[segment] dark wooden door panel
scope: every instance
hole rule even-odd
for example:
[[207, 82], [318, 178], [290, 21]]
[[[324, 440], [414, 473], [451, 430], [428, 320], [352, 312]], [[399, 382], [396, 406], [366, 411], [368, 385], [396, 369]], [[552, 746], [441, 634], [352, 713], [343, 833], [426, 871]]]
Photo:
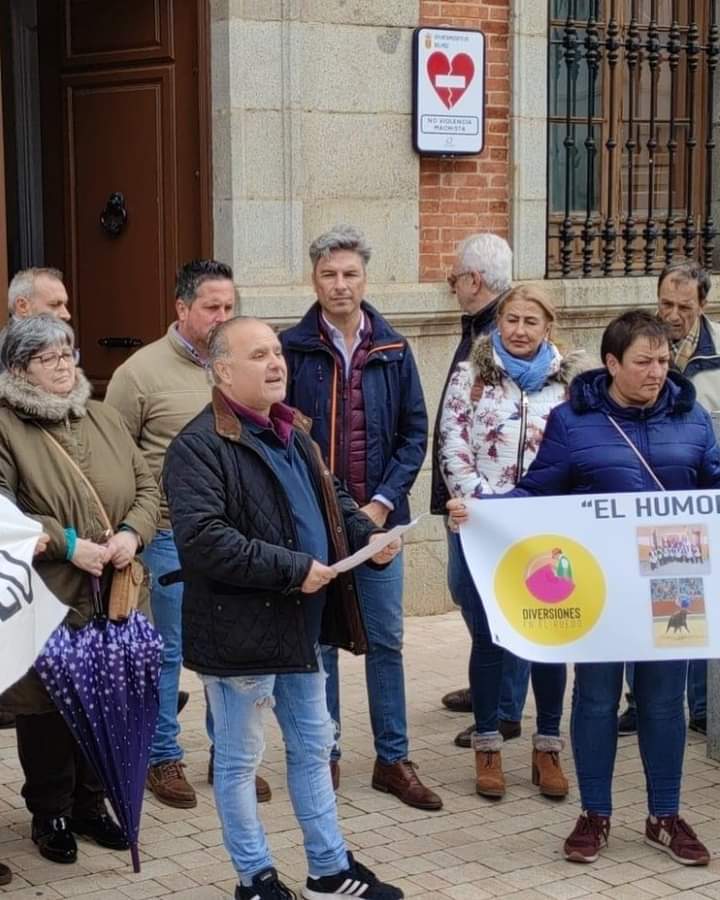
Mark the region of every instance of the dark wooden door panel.
[[[99, 383], [107, 380], [116, 366], [127, 356], [127, 348], [99, 343], [108, 338], [135, 338], [148, 344], [166, 329], [165, 298], [172, 294], [177, 248], [174, 82], [171, 65], [65, 75], [64, 79], [66, 127], [66, 201], [69, 214], [71, 281], [81, 302], [76, 321], [82, 340], [83, 365]], [[112, 192], [123, 194], [127, 220], [119, 235], [112, 237], [99, 221]]]
[[[43, 133], [43, 171], [45, 242], [49, 263], [64, 268], [83, 366], [100, 393], [113, 370], [132, 353], [132, 347], [106, 347], [97, 342], [105, 338], [140, 338], [145, 344], [161, 336], [174, 316], [174, 276], [179, 264], [211, 253], [209, 65], [209, 0], [42, 0], [38, 3]], [[99, 218], [112, 192], [124, 193], [128, 222], [118, 237], [109, 237], [101, 227]]]
[[96, 64], [112, 65], [118, 62], [144, 62], [152, 59], [173, 58], [173, 0], [65, 0], [65, 35], [64, 66], [69, 67], [84, 66]]

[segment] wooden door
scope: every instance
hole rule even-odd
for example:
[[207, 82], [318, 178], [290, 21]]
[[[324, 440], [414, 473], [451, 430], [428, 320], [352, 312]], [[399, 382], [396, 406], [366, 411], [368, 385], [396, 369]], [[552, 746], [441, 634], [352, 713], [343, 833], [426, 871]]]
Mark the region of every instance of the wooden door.
[[208, 3], [204, 0], [62, 0], [46, 5], [40, 41], [60, 55], [56, 78], [45, 69], [43, 105], [44, 147], [53, 134], [63, 153], [44, 156], [46, 243], [50, 256], [62, 257], [84, 369], [101, 391], [114, 370], [133, 350], [160, 337], [174, 317], [174, 277], [179, 264], [211, 253], [208, 100]]

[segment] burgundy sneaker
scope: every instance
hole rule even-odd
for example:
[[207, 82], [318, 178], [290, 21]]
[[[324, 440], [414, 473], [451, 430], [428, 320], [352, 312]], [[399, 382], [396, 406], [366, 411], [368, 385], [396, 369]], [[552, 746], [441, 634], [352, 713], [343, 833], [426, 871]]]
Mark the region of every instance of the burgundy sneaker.
[[564, 855], [567, 860], [582, 863], [591, 863], [597, 860], [601, 849], [607, 846], [610, 827], [610, 818], [590, 812], [579, 816], [573, 831], [566, 840], [564, 846]]
[[646, 821], [645, 842], [649, 845], [656, 847], [669, 855], [677, 862], [683, 865], [694, 866], [707, 866], [710, 860], [710, 855], [707, 849], [697, 837], [693, 829], [678, 815], [659, 817], [653, 822], [649, 816]]

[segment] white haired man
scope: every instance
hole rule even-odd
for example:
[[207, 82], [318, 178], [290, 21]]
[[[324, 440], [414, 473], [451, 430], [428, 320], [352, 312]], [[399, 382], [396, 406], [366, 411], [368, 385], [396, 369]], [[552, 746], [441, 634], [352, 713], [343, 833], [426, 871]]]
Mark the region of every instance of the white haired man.
[[48, 314], [69, 322], [70, 318], [68, 294], [63, 282], [63, 274], [59, 269], [48, 267], [32, 267], [16, 272], [8, 287], [8, 312], [10, 317], [22, 318], [42, 314]]
[[[457, 298], [462, 314], [462, 329], [461, 338], [449, 367], [439, 404], [433, 436], [432, 465], [431, 513], [444, 516], [449, 495], [440, 469], [438, 453], [440, 414], [447, 385], [458, 364], [468, 358], [472, 345], [478, 337], [491, 331], [494, 326], [498, 304], [511, 287], [512, 269], [512, 252], [506, 240], [492, 233], [478, 233], [469, 236], [459, 244], [451, 271], [447, 279], [450, 290]], [[502, 695], [499, 710], [499, 729], [505, 740], [519, 736], [521, 712], [527, 691], [529, 668], [526, 663], [506, 652], [503, 663]], [[453, 535], [448, 534], [448, 582], [454, 601], [462, 608], [461, 566], [457, 565], [458, 542]], [[469, 687], [447, 693], [442, 699], [443, 704], [453, 711], [472, 712]], [[459, 733], [454, 741], [458, 746], [470, 747], [473, 725]]]

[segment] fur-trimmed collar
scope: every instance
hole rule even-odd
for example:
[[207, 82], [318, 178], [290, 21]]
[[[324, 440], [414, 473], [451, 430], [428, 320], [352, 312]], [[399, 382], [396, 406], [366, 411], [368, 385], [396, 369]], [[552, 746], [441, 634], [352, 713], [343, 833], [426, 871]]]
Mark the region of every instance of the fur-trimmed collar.
[[51, 422], [58, 422], [70, 417], [80, 418], [86, 414], [88, 401], [92, 392], [91, 385], [82, 372], [78, 368], [74, 388], [68, 395], [62, 396], [50, 394], [29, 383], [25, 378], [6, 371], [0, 373], [0, 401], [13, 409], [21, 416]]
[[[470, 353], [469, 362], [475, 376], [487, 385], [498, 385], [502, 379], [508, 377], [493, 350], [491, 335], [483, 335], [474, 344]], [[552, 345], [554, 352], [554, 357], [549, 370], [548, 380], [554, 380], [562, 384], [568, 385], [576, 375], [584, 369], [585, 353], [581, 350], [572, 351], [563, 357], [556, 346]]]

